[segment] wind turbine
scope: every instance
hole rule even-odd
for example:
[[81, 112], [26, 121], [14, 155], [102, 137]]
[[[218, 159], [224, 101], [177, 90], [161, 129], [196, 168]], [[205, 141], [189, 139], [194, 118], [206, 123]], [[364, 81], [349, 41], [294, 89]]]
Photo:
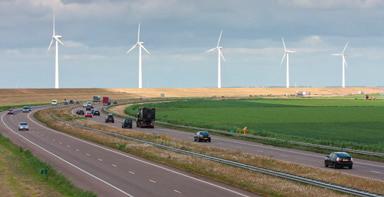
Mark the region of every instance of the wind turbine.
[[284, 54], [281, 61], [281, 66], [286, 58], [286, 88], [289, 88], [290, 86], [290, 82], [289, 67], [290, 69], [289, 60], [289, 54], [294, 53], [297, 51], [289, 50], [287, 49], [285, 43], [284, 38], [282, 38], [282, 41], [284, 49]]
[[341, 56], [342, 58], [342, 88], [345, 88], [345, 71], [347, 64], [346, 60], [346, 56], [345, 52], [349, 44], [349, 42], [347, 42], [344, 48], [341, 53], [332, 54], [332, 55], [337, 56]]
[[139, 73], [138, 80], [139, 88], [142, 88], [142, 49], [148, 54], [150, 55], [150, 52], [143, 46], [144, 42], [140, 41], [140, 35], [141, 27], [139, 23], [138, 27], [137, 42], [137, 43], [132, 46], [127, 52], [128, 55], [133, 49], [135, 49], [137, 46], [139, 49]]
[[59, 44], [63, 45], [64, 47], [64, 43], [61, 41], [62, 37], [61, 35], [56, 34], [55, 27], [55, 16], [53, 16], [53, 28], [51, 41], [48, 48], [48, 52], [50, 50], [53, 44], [54, 41], [55, 43], [55, 89], [58, 89], [59, 87]]
[[220, 88], [222, 87], [221, 74], [221, 60], [225, 61], [225, 58], [222, 51], [223, 47], [221, 45], [220, 47], [223, 31], [221, 31], [219, 37], [217, 44], [218, 45], [214, 48], [208, 50], [207, 53], [214, 52], [212, 51], [217, 51], [218, 67], [218, 79], [217, 77], [218, 81], [218, 88]]

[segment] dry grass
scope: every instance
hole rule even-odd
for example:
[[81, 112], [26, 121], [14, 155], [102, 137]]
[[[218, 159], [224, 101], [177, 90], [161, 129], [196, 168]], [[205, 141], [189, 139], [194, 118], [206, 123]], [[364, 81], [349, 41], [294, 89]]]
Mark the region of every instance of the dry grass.
[[22, 153], [19, 154], [14, 152], [6, 145], [0, 143], [0, 192], [1, 196], [29, 196], [33, 197], [42, 196], [52, 197], [57, 196], [66, 196], [61, 194], [53, 188], [45, 183], [39, 180], [37, 176], [37, 172], [31, 172], [31, 169], [27, 169], [25, 166], [25, 158], [21, 157]]
[[328, 96], [333, 95], [342, 95], [355, 94], [360, 91], [371, 94], [376, 93], [382, 93], [384, 89], [378, 88], [347, 88], [343, 89], [339, 88], [292, 88], [288, 89], [282, 88], [225, 88], [221, 89], [213, 88], [176, 88], [172, 89], [168, 88], [148, 89], [86, 89], [58, 89], [60, 90], [52, 89], [0, 89], [0, 102], [3, 105], [7, 105], [29, 103], [47, 103], [54, 99], [62, 100], [65, 98], [79, 100], [90, 100], [93, 95], [109, 96], [113, 99], [153, 98], [160, 98], [162, 93], [166, 97], [214, 97], [212, 96], [221, 97], [249, 97], [250, 95], [265, 96], [271, 95], [278, 96], [289, 94], [294, 94], [298, 91], [308, 91], [312, 93], [312, 95], [324, 95]]
[[[269, 167], [276, 170], [284, 171], [309, 177], [318, 178], [323, 180], [363, 189], [374, 192], [380, 193], [384, 193], [382, 187], [384, 183], [379, 181], [375, 181], [347, 175], [315, 169], [259, 156], [246, 154], [222, 149], [207, 147], [170, 138], [171, 137], [148, 134], [132, 130], [128, 131], [103, 125], [88, 121], [75, 120], [71, 122], [60, 121], [56, 121], [52, 118], [59, 117], [69, 120], [71, 116], [69, 109], [53, 109], [37, 112], [36, 116], [42, 121], [47, 123], [51, 127], [79, 137], [119, 149], [135, 155], [159, 162], [197, 174], [211, 178], [221, 182], [263, 195], [302, 196], [335, 196], [339, 194], [326, 190], [301, 184], [251, 172], [196, 158], [185, 156], [153, 147], [139, 144], [119, 139], [104, 134], [86, 130], [76, 127], [73, 123], [79, 124], [111, 132], [115, 132], [127, 136], [165, 144], [198, 152], [202, 152], [228, 159], [234, 160], [262, 167]], [[199, 168], [202, 164], [207, 167], [203, 169]]]

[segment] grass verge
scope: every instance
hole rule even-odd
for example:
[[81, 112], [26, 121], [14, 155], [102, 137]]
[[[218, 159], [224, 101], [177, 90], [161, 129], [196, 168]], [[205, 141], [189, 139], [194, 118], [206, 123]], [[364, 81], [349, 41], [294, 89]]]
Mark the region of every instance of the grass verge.
[[[0, 161], [0, 191], [2, 196], [46, 196], [91, 197], [97, 196], [94, 194], [77, 188], [64, 177], [47, 164], [34, 157], [30, 151], [18, 147], [10, 142], [10, 140], [0, 135], [0, 154], [1, 152]], [[40, 174], [41, 169], [46, 169], [48, 173], [45, 175]]]

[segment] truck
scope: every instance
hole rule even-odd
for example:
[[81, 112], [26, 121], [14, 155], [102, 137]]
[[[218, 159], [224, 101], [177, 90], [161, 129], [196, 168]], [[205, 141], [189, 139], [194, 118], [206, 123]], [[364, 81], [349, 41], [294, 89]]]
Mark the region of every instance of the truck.
[[111, 103], [110, 98], [106, 96], [104, 96], [102, 100], [102, 102], [104, 106], [112, 104]]
[[101, 96], [93, 96], [93, 102], [100, 102], [101, 100]]
[[139, 110], [137, 114], [136, 124], [138, 128], [154, 128], [155, 118], [155, 112], [156, 112], [155, 108], [150, 108], [142, 107], [144, 108], [139, 108]]

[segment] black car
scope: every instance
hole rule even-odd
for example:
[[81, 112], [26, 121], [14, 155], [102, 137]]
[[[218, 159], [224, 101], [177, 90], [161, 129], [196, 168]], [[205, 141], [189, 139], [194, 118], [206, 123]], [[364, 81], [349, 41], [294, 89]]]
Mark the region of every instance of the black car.
[[74, 104], [75, 103], [74, 100], [69, 100], [69, 104]]
[[128, 118], [124, 119], [122, 124], [122, 128], [132, 128], [132, 124], [133, 120], [131, 118]]
[[86, 109], [86, 111], [90, 111], [94, 108], [91, 106], [87, 106]]
[[84, 110], [79, 109], [79, 110], [76, 111], [76, 114], [79, 115], [84, 115], [85, 114]]
[[345, 152], [334, 152], [327, 156], [326, 157], [324, 163], [325, 167], [329, 167], [340, 168], [349, 167], [347, 168], [352, 169], [353, 165], [353, 161], [352, 156]]
[[100, 111], [98, 110], [92, 110], [92, 114], [95, 116], [100, 116]]
[[196, 133], [194, 137], [194, 141], [197, 142], [211, 142], [211, 138], [208, 132], [206, 131], [200, 131]]
[[105, 120], [105, 123], [114, 123], [114, 118], [113, 114], [108, 114], [108, 115]]

